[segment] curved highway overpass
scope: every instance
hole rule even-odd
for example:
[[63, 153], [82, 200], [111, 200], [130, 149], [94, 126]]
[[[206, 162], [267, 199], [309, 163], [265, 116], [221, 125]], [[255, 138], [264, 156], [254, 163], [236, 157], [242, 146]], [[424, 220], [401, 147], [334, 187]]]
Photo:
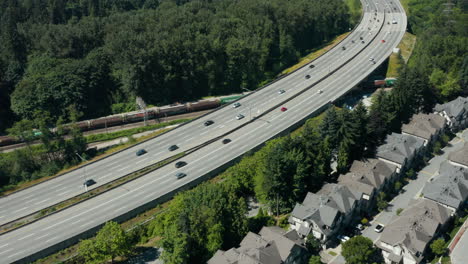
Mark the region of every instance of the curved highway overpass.
[[[173, 144], [178, 144], [180, 151], [187, 150], [211, 139], [219, 137], [217, 141], [211, 143], [182, 158], [188, 165], [178, 169], [172, 163], [124, 185], [57, 213], [0, 236], [0, 263], [23, 262], [38, 258], [78, 240], [77, 236], [102, 224], [143, 206], [163, 196], [202, 180], [206, 174], [226, 164], [266, 141], [286, 131], [318, 110], [345, 94], [380, 65], [391, 53], [401, 40], [406, 28], [406, 16], [399, 2], [379, 0], [370, 2], [366, 0], [363, 5], [365, 12], [361, 23], [354, 32], [331, 51], [313, 62], [314, 68], [306, 66], [254, 93], [240, 100], [241, 106], [237, 108], [224, 107], [190, 123], [154, 139], [87, 166], [86, 173], [101, 184], [153, 163], [174, 154], [166, 149]], [[83, 192], [82, 186], [84, 171], [78, 170], [68, 174], [0, 199], [0, 224], [7, 222]], [[145, 148], [149, 153], [139, 157], [135, 156], [135, 151], [140, 148]], [[187, 176], [178, 180], [174, 177], [177, 172], [185, 172]], [[215, 124], [206, 127], [202, 124], [207, 120], [213, 120]], [[236, 121], [236, 114], [243, 114], [246, 118]], [[222, 144], [222, 138], [232, 139], [229, 144]], [[278, 106], [285, 106], [289, 110], [281, 112]], [[277, 93], [280, 89], [285, 90], [283, 94]], [[369, 58], [376, 60], [375, 65]], [[259, 117], [250, 119], [250, 115]]]

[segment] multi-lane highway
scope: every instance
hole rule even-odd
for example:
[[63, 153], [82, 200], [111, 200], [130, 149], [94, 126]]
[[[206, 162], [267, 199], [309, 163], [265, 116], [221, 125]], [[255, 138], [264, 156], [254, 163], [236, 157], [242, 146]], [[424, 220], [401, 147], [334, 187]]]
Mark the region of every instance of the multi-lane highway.
[[[383, 18], [383, 12], [378, 12], [376, 16], [374, 10], [379, 8], [370, 1], [366, 7], [369, 12], [365, 12], [361, 26], [342, 43], [332, 50], [313, 62], [314, 68], [305, 67], [240, 100], [241, 106], [237, 108], [227, 107], [222, 108], [204, 117], [173, 130], [154, 139], [128, 149], [95, 163], [19, 192], [0, 198], [0, 226], [38, 211], [85, 192], [84, 181], [90, 178], [98, 182], [89, 189], [98, 187], [132, 172], [181, 152], [200, 145], [205, 142], [224, 134], [248, 122], [251, 116], [257, 116], [288, 98], [296, 94], [335, 70], [358, 52], [364, 49], [380, 28]], [[134, 154], [140, 148], [146, 149], [149, 153], [139, 157]], [[214, 124], [206, 127], [202, 124], [207, 120], [214, 120]], [[180, 148], [172, 152], [167, 149], [172, 145], [176, 145]], [[246, 117], [240, 121], [235, 118], [240, 112]], [[281, 89], [285, 90], [284, 95], [276, 92]], [[356, 43], [351, 43], [351, 38]], [[306, 79], [307, 74], [310, 78]]]
[[[338, 98], [347, 92], [370, 73], [389, 56], [393, 49], [400, 41], [406, 28], [406, 17], [400, 4], [396, 0], [392, 3], [379, 0], [377, 4], [364, 0], [365, 13], [358, 28], [347, 38], [330, 52], [313, 62], [314, 68], [305, 67], [253, 94], [239, 101], [242, 105], [238, 108], [226, 107], [157, 138], [88, 166], [85, 171], [89, 178], [93, 178], [100, 184], [150, 164], [174, 154], [166, 149], [171, 145], [176, 144], [180, 147], [178, 151], [183, 151], [226, 133], [243, 124], [245, 125], [222, 138], [231, 138], [231, 143], [223, 144], [218, 140], [182, 158], [188, 165], [178, 169], [171, 164], [129, 183], [72, 207], [6, 234], [0, 236], [0, 263], [8, 263], [17, 261], [66, 240], [142, 205], [197, 179], [287, 129], [327, 103]], [[83, 192], [84, 171], [78, 170], [71, 173], [4, 198], [0, 200], [0, 221], [6, 223], [16, 218], [77, 194]], [[145, 148], [149, 153], [139, 157], [135, 156], [135, 151], [140, 148]], [[175, 175], [178, 171], [188, 174], [185, 178], [177, 180]], [[272, 106], [284, 106], [289, 110], [282, 112], [278, 108], [268, 111]], [[333, 74], [309, 89], [310, 85], [329, 74]], [[216, 123], [206, 127], [202, 124], [207, 120], [212, 120]], [[236, 120], [235, 116], [241, 112], [245, 119]], [[260, 117], [250, 122], [250, 115]], [[282, 95], [277, 92], [281, 89], [286, 90]], [[370, 61], [371, 56], [377, 63]]]

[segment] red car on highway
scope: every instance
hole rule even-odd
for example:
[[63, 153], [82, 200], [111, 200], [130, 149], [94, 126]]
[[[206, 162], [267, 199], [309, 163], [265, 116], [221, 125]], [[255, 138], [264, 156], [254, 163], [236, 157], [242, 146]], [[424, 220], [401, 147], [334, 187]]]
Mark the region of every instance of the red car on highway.
[[281, 110], [283, 112], [287, 111], [287, 108], [285, 107], [281, 107], [280, 111]]

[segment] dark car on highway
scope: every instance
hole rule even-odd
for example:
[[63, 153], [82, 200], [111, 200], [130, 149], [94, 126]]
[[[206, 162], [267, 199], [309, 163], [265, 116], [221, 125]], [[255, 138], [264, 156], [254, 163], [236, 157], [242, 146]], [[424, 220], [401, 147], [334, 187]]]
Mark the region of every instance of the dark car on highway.
[[180, 172], [176, 174], [177, 179], [180, 179], [186, 176], [186, 174], [181, 172]]
[[231, 139], [227, 138], [225, 139], [223, 139], [222, 142], [223, 144], [227, 144], [231, 142]]
[[207, 121], [203, 124], [206, 126], [208, 126], [214, 123], [214, 121], [210, 120]]
[[306, 79], [310, 79], [310, 75], [306, 75], [305, 77]]
[[141, 149], [136, 152], [136, 156], [140, 156], [145, 154], [148, 152], [144, 149]]
[[173, 151], [179, 148], [178, 147], [177, 145], [173, 145], [168, 148], [169, 151]]
[[315, 67], [312, 63], [310, 66], [309, 64], [309, 68], [311, 68], [311, 69]]
[[180, 168], [186, 165], [187, 163], [184, 161], [180, 161], [176, 163], [175, 166], [176, 168]]
[[97, 183], [92, 179], [89, 179], [87, 180], [82, 184], [87, 187], [88, 187]]

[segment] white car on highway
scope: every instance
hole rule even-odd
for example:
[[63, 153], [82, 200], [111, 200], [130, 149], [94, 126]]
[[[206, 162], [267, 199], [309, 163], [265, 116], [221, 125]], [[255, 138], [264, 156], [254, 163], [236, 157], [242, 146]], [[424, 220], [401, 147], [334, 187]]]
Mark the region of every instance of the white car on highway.
[[240, 114], [239, 113], [236, 117], [237, 120], [243, 119], [244, 117], [244, 115]]

